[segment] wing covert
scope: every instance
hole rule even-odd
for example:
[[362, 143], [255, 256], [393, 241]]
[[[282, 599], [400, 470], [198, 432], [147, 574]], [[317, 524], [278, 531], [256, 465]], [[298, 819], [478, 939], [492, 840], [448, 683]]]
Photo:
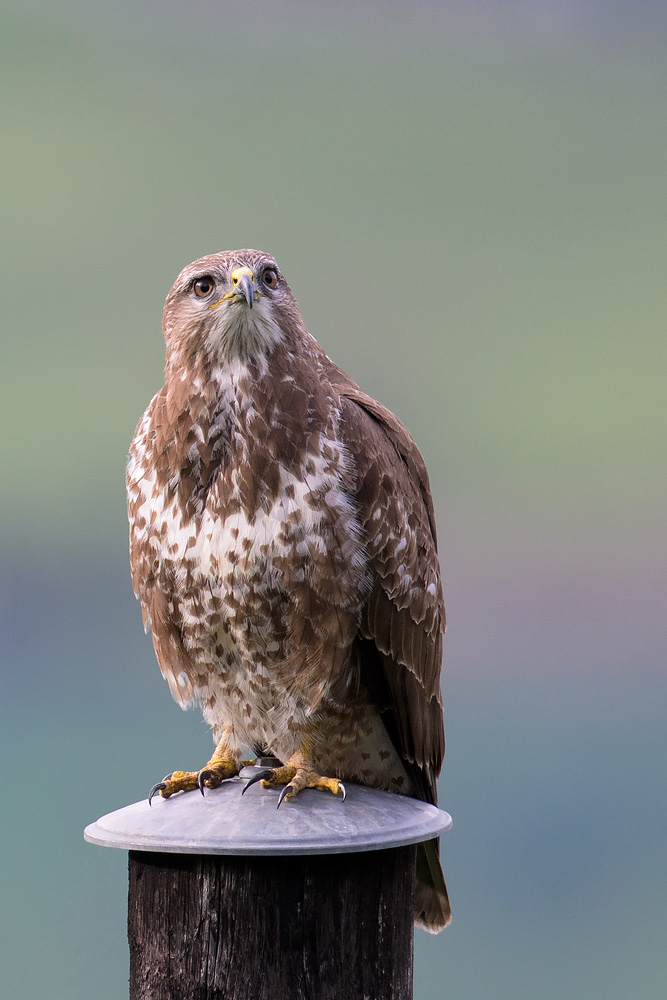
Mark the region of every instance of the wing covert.
[[353, 385], [341, 387], [341, 431], [355, 471], [355, 503], [365, 538], [373, 578], [372, 589], [362, 615], [360, 648], [364, 678], [383, 715], [387, 730], [409, 768], [419, 797], [436, 802], [436, 782], [444, 754], [444, 732], [439, 682], [445, 617], [437, 552], [434, 514], [426, 468], [414, 440], [393, 414]]

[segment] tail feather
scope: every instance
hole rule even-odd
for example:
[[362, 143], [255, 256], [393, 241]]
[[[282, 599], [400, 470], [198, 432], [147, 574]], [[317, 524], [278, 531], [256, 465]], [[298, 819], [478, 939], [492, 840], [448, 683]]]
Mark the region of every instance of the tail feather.
[[416, 880], [414, 907], [414, 918], [417, 925], [434, 934], [445, 928], [451, 920], [451, 912], [447, 890], [439, 858], [439, 841], [436, 839], [417, 845]]

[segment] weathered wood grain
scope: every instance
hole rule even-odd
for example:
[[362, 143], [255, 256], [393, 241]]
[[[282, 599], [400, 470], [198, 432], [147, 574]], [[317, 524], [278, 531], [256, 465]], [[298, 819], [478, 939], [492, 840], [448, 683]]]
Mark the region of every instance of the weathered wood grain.
[[371, 852], [312, 856], [252, 857], [182, 855], [130, 851], [128, 929], [130, 948], [130, 1000], [408, 1000], [412, 997], [415, 846]]

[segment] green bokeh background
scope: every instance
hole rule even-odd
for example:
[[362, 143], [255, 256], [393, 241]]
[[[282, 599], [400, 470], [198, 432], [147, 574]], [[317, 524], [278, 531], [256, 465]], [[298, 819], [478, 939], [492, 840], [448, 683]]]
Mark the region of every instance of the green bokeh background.
[[0, 992], [17, 1000], [118, 1000], [127, 995], [125, 854], [83, 844], [82, 827], [102, 814], [141, 797], [166, 770], [204, 761], [211, 739], [197, 713], [182, 714], [172, 703], [141, 627], [127, 572], [123, 471], [133, 427], [162, 378], [161, 304], [173, 278], [189, 259], [220, 249], [251, 245], [274, 252], [292, 285], [307, 324], [336, 362], [402, 418], [419, 442], [432, 475], [450, 624], [443, 675], [448, 746], [440, 799], [456, 820], [442, 846], [455, 920], [443, 936], [416, 935], [415, 1000], [662, 998], [665, 994], [665, 493], [666, 25], [659, 5], [543, 2], [357, 3], [96, 2], [7, 0], [0, 19], [2, 365], [0, 369], [2, 554]]

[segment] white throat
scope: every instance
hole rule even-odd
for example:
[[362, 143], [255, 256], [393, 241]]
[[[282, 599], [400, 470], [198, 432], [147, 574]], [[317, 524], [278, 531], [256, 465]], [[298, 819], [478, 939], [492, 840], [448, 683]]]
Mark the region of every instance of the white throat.
[[270, 304], [260, 298], [256, 298], [252, 308], [241, 302], [230, 300], [220, 303], [213, 312], [213, 320], [205, 344], [212, 354], [223, 360], [230, 360], [236, 358], [247, 358], [270, 352], [283, 338], [282, 331], [273, 317]]

